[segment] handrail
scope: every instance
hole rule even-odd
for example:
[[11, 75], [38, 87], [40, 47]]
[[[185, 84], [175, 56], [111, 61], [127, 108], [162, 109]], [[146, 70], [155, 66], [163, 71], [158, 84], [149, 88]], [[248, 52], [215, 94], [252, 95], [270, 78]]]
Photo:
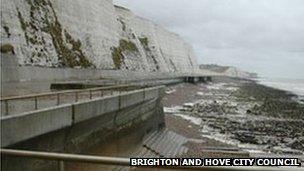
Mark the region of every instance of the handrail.
[[[48, 96], [60, 94], [72, 93], [79, 92], [93, 91], [106, 90], [116, 88], [121, 88], [133, 86], [137, 86], [133, 84], [128, 83], [130, 84], [121, 84], [117, 86], [117, 85], [110, 86], [104, 87], [89, 88], [78, 90], [69, 90], [54, 92], [43, 93], [35, 94], [31, 94], [18, 96], [4, 97], [0, 97], [0, 101], [10, 100], [21, 99], [31, 98], [38, 97]], [[152, 81], [156, 79], [148, 79], [148, 81]], [[168, 78], [163, 78], [166, 79]], [[162, 79], [157, 79], [160, 80]], [[179, 78], [178, 76], [177, 78]]]
[[[25, 96], [7, 99], [1, 99], [3, 103], [2, 109], [3, 108], [1, 117], [4, 116], [23, 113], [25, 112], [38, 110], [43, 108], [39, 105], [43, 99], [41, 99], [37, 98], [42, 96], [46, 96], [50, 97], [52, 95], [56, 95], [55, 106], [58, 106], [62, 104], [67, 103], [67, 101], [66, 101], [62, 103], [62, 98], [65, 98], [61, 95], [65, 95], [65, 93], [74, 93], [72, 94], [73, 96], [71, 100], [70, 98], [68, 103], [80, 102], [78, 101], [83, 100], [88, 99], [86, 98], [83, 99], [78, 96], [82, 92], [89, 92], [89, 99], [98, 98], [92, 93], [99, 92], [97, 97], [103, 97], [109, 95], [113, 95], [115, 91], [120, 94], [125, 90], [121, 90], [121, 88], [130, 88], [132, 89], [127, 89], [124, 91], [129, 92], [144, 89], [144, 90], [148, 90], [150, 88], [156, 88], [161, 86], [148, 87], [144, 86], [133, 85], [127, 84], [126, 85], [112, 86], [97, 88], [93, 88], [81, 90], [77, 90], [65, 91], [50, 93], [40, 94], [32, 96]], [[10, 104], [14, 104], [15, 100], [20, 99], [26, 99], [26, 98], [30, 99], [34, 99], [33, 100], [27, 107], [22, 109], [22, 111], [19, 110], [21, 109], [14, 110], [14, 108], [9, 108]], [[42, 106], [44, 108], [49, 107], [51, 106]]]
[[[49, 152], [27, 151], [23, 150], [1, 149], [0, 151], [1, 155], [13, 156], [18, 157], [33, 158], [59, 161], [60, 168], [64, 169], [63, 165], [63, 161], [75, 162], [86, 163], [93, 163], [97, 164], [110, 165], [129, 166], [130, 162], [130, 158], [109, 157], [101, 156], [83, 155], [75, 154], [57, 153]], [[303, 168], [285, 167], [281, 168], [277, 167], [226, 167], [217, 166], [219, 167], [211, 166], [165, 166], [167, 167], [161, 166], [153, 166], [151, 168], [172, 169], [184, 169], [191, 170], [214, 171], [286, 171], [284, 170], [293, 171], [303, 171]], [[152, 166], [144, 166], [146, 167], [150, 167]]]
[[75, 162], [94, 163], [98, 163], [108, 165], [113, 165], [129, 166], [129, 163], [130, 159], [126, 158], [109, 157], [97, 156], [86, 155], [70, 154], [59, 153], [47, 152], [43, 152], [31, 151], [21, 150], [1, 149], [1, 155], [13, 156], [29, 158], [34, 158], [52, 160], [61, 160]]
[[132, 86], [128, 84], [124, 84], [126, 85], [112, 86], [103, 87], [91, 88], [79, 90], [70, 90], [54, 92], [42, 93], [36, 94], [32, 94], [20, 96], [16, 96], [0, 98], [0, 101], [11, 100], [22, 99], [38, 97], [48, 96], [60, 94], [74, 93], [79, 92], [77, 93], [91, 91], [107, 90], [115, 88], [122, 88]]
[[[77, 102], [81, 99], [79, 99], [79, 94], [84, 92], [88, 92], [89, 94], [89, 99], [93, 99], [93, 93], [101, 91], [100, 92], [100, 96], [104, 96], [106, 91], [110, 91], [110, 94], [113, 94], [116, 89], [120, 90], [122, 88], [134, 87], [134, 85], [127, 84], [123, 84], [121, 85], [111, 86], [90, 88], [78, 90], [70, 90], [54, 92], [42, 93], [38, 94], [34, 94], [19, 96], [10, 97], [0, 98], [0, 102], [3, 103], [3, 110], [0, 116], [4, 116], [12, 114], [12, 109], [8, 106], [10, 106], [9, 102], [13, 103], [17, 100], [24, 99], [22, 100], [32, 99], [34, 100], [32, 104], [30, 105], [29, 106], [29, 110], [36, 110], [40, 109], [39, 104], [42, 99], [39, 99], [39, 97], [50, 97], [54, 96], [56, 99], [56, 106], [59, 106], [61, 103], [61, 99], [63, 99], [59, 96], [70, 94], [73, 94], [73, 102]], [[13, 114], [17, 114], [16, 111], [13, 111]], [[21, 111], [24, 112], [26, 111]]]

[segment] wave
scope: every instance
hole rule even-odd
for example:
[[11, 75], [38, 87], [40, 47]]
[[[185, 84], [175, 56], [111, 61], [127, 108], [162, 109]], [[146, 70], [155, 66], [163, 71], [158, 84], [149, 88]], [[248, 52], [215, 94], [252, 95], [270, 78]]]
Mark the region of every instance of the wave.
[[257, 78], [257, 82], [264, 85], [279, 89], [287, 91], [297, 95], [300, 97], [304, 98], [304, 79], [300, 79], [282, 78], [259, 78], [258, 80]]

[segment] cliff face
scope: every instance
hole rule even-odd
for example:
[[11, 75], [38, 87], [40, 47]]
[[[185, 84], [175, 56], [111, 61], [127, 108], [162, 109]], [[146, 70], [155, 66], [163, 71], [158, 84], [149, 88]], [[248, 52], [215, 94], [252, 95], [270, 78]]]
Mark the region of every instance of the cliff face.
[[198, 68], [196, 60], [191, 47], [187, 44], [178, 36], [147, 20], [134, 15], [132, 12], [125, 8], [114, 6], [112, 0], [92, 0], [88, 1], [82, 0], [2, 0], [3, 7], [1, 8], [2, 18], [2, 24], [1, 33], [2, 43], [1, 48], [5, 45], [11, 45], [20, 65], [29, 65], [51, 67], [92, 68], [105, 69], [115, 69], [141, 71], [154, 72], [152, 71], [173, 72], [179, 71], [184, 72], [192, 71]]
[[255, 73], [253, 73], [241, 70], [241, 69], [231, 66], [223, 66], [212, 64], [203, 64], [198, 67], [203, 70], [207, 70], [218, 73], [224, 75], [232, 77], [247, 78], [256, 78], [259, 76]]

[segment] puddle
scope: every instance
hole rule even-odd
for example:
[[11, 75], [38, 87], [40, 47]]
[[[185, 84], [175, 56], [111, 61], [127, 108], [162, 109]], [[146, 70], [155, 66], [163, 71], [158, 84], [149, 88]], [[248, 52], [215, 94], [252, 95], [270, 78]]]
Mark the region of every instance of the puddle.
[[177, 116], [181, 117], [186, 120], [189, 121], [194, 124], [200, 126], [202, 123], [202, 119], [200, 118], [187, 115], [179, 114], [175, 114], [175, 116]]
[[173, 107], [164, 107], [164, 113], [171, 114], [177, 113], [181, 111], [180, 110], [184, 109], [183, 108], [182, 106], [177, 106]]

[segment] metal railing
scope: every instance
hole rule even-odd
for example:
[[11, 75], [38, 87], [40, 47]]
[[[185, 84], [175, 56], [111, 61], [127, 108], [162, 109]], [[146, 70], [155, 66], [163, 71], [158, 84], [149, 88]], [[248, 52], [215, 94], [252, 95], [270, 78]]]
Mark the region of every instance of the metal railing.
[[[4, 149], [0, 150], [1, 156], [19, 157], [30, 158], [41, 159], [53, 161], [58, 161], [58, 170], [64, 171], [65, 167], [65, 162], [88, 163], [106, 165], [110, 165], [130, 167], [130, 158], [108, 157], [101, 156], [83, 155], [72, 154], [60, 153], [44, 152], [30, 151], [20, 150]], [[280, 168], [278, 167], [236, 167], [208, 166], [144, 166], [147, 168], [175, 169], [184, 170], [182, 169], [189, 170], [216, 171], [286, 171], [284, 170], [293, 171], [303, 171], [303, 168], [287, 167]]]
[[[65, 95], [66, 96], [73, 94], [72, 95], [72, 100], [68, 102], [77, 102], [82, 99], [80, 95], [84, 93], [88, 94], [88, 99], [92, 99], [94, 94], [94, 93], [99, 92], [99, 96], [97, 97], [101, 97], [108, 94], [111, 95], [116, 91], [120, 92], [121, 90], [125, 90], [129, 89], [133, 87], [134, 89], [134, 86], [126, 84], [127, 85], [113, 86], [101, 87], [93, 88], [78, 90], [71, 90], [54, 92], [35, 94], [19, 96], [1, 98], [0, 100], [1, 104], [1, 110], [2, 116], [10, 115], [12, 112], [10, 109], [10, 103], [13, 103], [19, 100], [25, 100], [34, 102], [29, 106], [26, 107], [30, 108], [30, 111], [35, 110], [42, 109], [40, 108], [39, 107], [39, 98], [41, 102], [43, 100], [40, 98], [50, 98], [46, 100], [51, 100], [55, 98], [55, 106], [57, 106], [61, 105]], [[25, 112], [26, 110], [27, 109], [23, 110]]]

